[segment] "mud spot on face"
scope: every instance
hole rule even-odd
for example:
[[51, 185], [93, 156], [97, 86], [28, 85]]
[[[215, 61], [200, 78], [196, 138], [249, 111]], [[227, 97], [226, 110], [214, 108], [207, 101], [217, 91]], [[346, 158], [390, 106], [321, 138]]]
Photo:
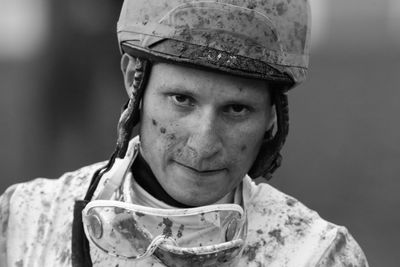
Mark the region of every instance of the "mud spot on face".
[[152, 124], [155, 126], [159, 125], [158, 124], [156, 120], [152, 119]]
[[260, 235], [264, 233], [263, 232], [261, 229], [259, 229], [256, 231], [258, 235], [259, 233]]
[[241, 148], [241, 152], [244, 152], [247, 148], [247, 146], [246, 145], [242, 145]]
[[248, 3], [247, 8], [252, 9], [254, 9], [257, 5], [256, 1], [253, 0]]
[[146, 215], [145, 214], [140, 212], [135, 212], [135, 213], [138, 217], [142, 217]]
[[284, 245], [285, 241], [281, 234], [281, 230], [280, 229], [276, 229], [274, 230], [273, 230], [269, 232], [268, 231], [269, 236], [275, 238], [278, 243], [282, 245]]
[[284, 4], [286, 3], [282, 3], [282, 2], [278, 4], [277, 3], [276, 9], [279, 16], [280, 16], [284, 15], [287, 11], [288, 9], [287, 5]]
[[160, 131], [163, 135], [164, 134], [166, 133], [166, 128], [162, 127], [161, 126]]

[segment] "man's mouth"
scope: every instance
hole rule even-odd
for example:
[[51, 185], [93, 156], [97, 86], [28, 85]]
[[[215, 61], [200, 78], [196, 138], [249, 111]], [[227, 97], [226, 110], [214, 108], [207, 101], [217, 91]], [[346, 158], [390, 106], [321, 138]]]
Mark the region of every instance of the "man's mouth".
[[214, 168], [200, 169], [193, 167], [187, 165], [183, 163], [175, 161], [175, 163], [184, 168], [198, 175], [207, 176], [211, 176], [215, 175], [220, 174], [226, 170], [225, 168]]

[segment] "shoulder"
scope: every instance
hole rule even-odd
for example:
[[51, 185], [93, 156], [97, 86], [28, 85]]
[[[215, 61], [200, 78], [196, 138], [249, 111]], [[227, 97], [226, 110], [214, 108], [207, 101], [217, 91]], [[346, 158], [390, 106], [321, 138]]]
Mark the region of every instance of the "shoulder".
[[23, 212], [35, 213], [40, 213], [53, 207], [58, 204], [63, 205], [68, 203], [72, 203], [77, 199], [83, 197], [89, 184], [94, 172], [106, 164], [102, 162], [83, 167], [75, 171], [65, 173], [60, 177], [56, 179], [37, 178], [28, 182], [12, 185], [1, 197], [0, 207], [3, 209], [8, 211], [8, 217], [13, 214]]
[[[68, 255], [73, 215], [73, 207], [75, 200], [84, 197], [86, 190], [95, 171], [106, 164], [102, 162], [81, 168], [75, 171], [66, 173], [57, 179], [52, 179], [38, 178], [28, 182], [14, 185], [9, 188], [0, 198], [0, 212], [1, 216], [0, 221], [0, 261], [6, 258], [12, 262], [16, 262], [28, 257], [27, 253], [40, 255], [41, 253], [63, 258], [62, 255]], [[50, 253], [51, 249], [45, 250], [43, 249], [50, 244], [54, 245], [51, 247], [57, 249], [56, 253]], [[33, 248], [31, 244], [36, 244]]]
[[291, 234], [296, 233], [296, 235], [301, 236], [305, 235], [315, 223], [328, 223], [321, 219], [318, 213], [308, 208], [296, 199], [282, 192], [267, 184], [263, 183], [257, 185], [249, 179], [245, 181], [244, 189], [247, 193], [247, 197], [244, 197], [247, 212], [251, 226], [260, 229], [256, 229], [264, 232], [267, 229], [287, 232]]
[[[264, 266], [332, 266], [323, 264], [325, 258], [332, 258], [333, 253], [337, 261], [342, 260], [338, 266], [343, 266], [344, 262], [360, 264], [353, 264], [353, 266], [368, 266], [361, 264], [365, 259], [362, 251], [346, 229], [326, 221], [319, 216], [318, 213], [310, 209], [294, 198], [283, 193], [267, 184], [262, 184], [256, 185], [250, 179], [244, 180], [244, 189], [247, 190], [247, 197], [244, 197], [248, 218], [248, 243], [243, 255], [247, 262], [248, 266], [252, 266], [252, 264]], [[339, 240], [344, 240], [347, 242], [338, 242], [344, 246], [340, 251], [332, 252]], [[342, 257], [344, 252], [346, 256]], [[352, 266], [348, 264], [344, 266]]]
[[60, 177], [55, 179], [41, 178], [37, 178], [27, 182], [18, 184], [11, 186], [12, 194], [8, 194], [8, 198], [22, 198], [27, 200], [51, 198], [55, 196], [59, 196], [72, 197], [72, 198], [79, 197], [83, 194], [91, 179], [94, 172], [105, 165], [105, 162], [101, 162], [86, 166], [74, 171], [65, 173]]
[[358, 244], [345, 227], [338, 227], [335, 238], [324, 252], [316, 266], [321, 267], [333, 267], [350, 266], [367, 267], [368, 263], [366, 257], [364, 253]]

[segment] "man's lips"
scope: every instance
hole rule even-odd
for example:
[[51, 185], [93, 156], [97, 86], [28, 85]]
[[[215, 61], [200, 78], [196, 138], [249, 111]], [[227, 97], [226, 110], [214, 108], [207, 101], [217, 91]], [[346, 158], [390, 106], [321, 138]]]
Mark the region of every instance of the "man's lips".
[[208, 176], [219, 174], [227, 169], [224, 168], [216, 169], [209, 169], [199, 170], [190, 166], [184, 164], [176, 161], [174, 161], [175, 163], [184, 168], [199, 175], [205, 175], [203, 176], [210, 175]]

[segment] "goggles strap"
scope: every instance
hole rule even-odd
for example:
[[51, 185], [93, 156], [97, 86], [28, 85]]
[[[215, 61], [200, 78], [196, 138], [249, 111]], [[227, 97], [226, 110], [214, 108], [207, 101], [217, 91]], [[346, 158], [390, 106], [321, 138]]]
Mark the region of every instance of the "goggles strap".
[[71, 250], [71, 261], [73, 267], [91, 267], [92, 263], [90, 253], [90, 248], [89, 243], [84, 232], [82, 220], [82, 211], [86, 205], [87, 205], [88, 201], [82, 200], [76, 200], [74, 207], [74, 213], [72, 229]]
[[135, 73], [133, 78], [132, 91], [131, 95], [129, 97], [129, 101], [126, 106], [122, 113], [119, 121], [117, 131], [118, 129], [117, 152], [117, 157], [124, 158], [128, 147], [128, 144], [130, 140], [133, 127], [138, 123], [140, 118], [139, 109], [140, 103], [148, 80], [151, 67], [150, 61], [136, 57]]
[[174, 245], [177, 246], [176, 242], [170, 237], [168, 237], [164, 235], [160, 235], [156, 237], [155, 237], [149, 245], [144, 254], [137, 257], [137, 259], [139, 259], [149, 257], [153, 255], [155, 251], [159, 246], [167, 241], [169, 241], [173, 242]]

